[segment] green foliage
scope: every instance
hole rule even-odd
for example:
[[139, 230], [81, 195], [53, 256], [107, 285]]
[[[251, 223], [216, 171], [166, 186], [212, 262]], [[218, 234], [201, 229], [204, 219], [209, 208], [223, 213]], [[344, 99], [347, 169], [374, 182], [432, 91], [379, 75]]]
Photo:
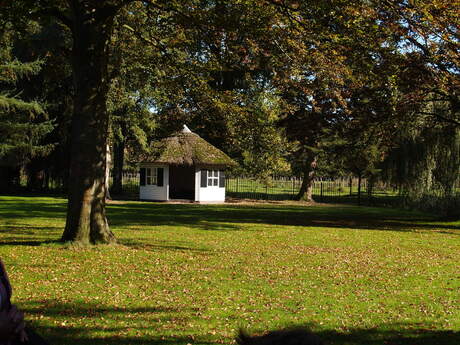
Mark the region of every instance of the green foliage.
[[407, 195], [407, 202], [418, 207], [439, 212], [444, 215], [459, 216], [460, 191], [458, 189], [460, 182], [460, 129], [453, 126], [439, 126], [433, 128], [420, 130], [416, 129], [402, 137], [396, 148], [391, 151], [384, 165], [385, 169], [384, 174], [385, 178], [395, 184], [402, 186]]
[[[425, 130], [416, 137], [408, 138], [401, 145], [398, 151], [399, 155], [398, 160], [399, 164], [396, 177], [407, 189], [410, 198], [416, 200], [426, 195], [432, 195], [436, 197], [451, 197], [459, 193], [455, 188], [458, 184], [460, 171], [460, 144], [459, 140], [460, 136], [460, 131], [456, 129], [444, 130]], [[390, 159], [395, 158], [390, 155]]]
[[[9, 83], [17, 82], [19, 78], [27, 77], [31, 75], [36, 74], [40, 71], [42, 63], [43, 62], [39, 61], [28, 63], [22, 63], [16, 60], [11, 62], [7, 64], [1, 64], [0, 69], [2, 73], [0, 76], [0, 82]], [[7, 54], [3, 53], [1, 57], [7, 59]], [[3, 47], [4, 49], [7, 47]]]
[[0, 158], [3, 165], [7, 165], [15, 167], [23, 164], [29, 159], [34, 156], [43, 155], [50, 151], [51, 145], [41, 145], [41, 139], [52, 130], [53, 126], [52, 122], [46, 119], [46, 115], [42, 105], [36, 101], [25, 100], [21, 99], [20, 92], [13, 87], [22, 79], [38, 72], [43, 62], [39, 61], [28, 63], [22, 63], [17, 60], [12, 60], [11, 55], [11, 47], [10, 32], [3, 32], [0, 38], [0, 57], [5, 62], [0, 65]]
[[[460, 114], [458, 105], [460, 66], [460, 42], [457, 29], [460, 23], [458, 14], [460, 9], [460, 5], [457, 0], [431, 0], [427, 1], [385, 1], [378, 6], [380, 10], [380, 17], [386, 25], [391, 25], [391, 29], [398, 45], [404, 53], [396, 62], [400, 68], [396, 83], [402, 92], [397, 109], [401, 114], [416, 109], [417, 116], [426, 117], [437, 122], [453, 124], [460, 127]], [[445, 113], [427, 110], [425, 105], [437, 103], [448, 109]]]
[[129, 91], [118, 84], [120, 80], [113, 80], [110, 92], [108, 98], [108, 110], [111, 114], [111, 129], [113, 141], [125, 141], [130, 149], [136, 151], [136, 150], [147, 151], [150, 144], [150, 140], [156, 128], [155, 114], [149, 108], [149, 104], [145, 102], [145, 96], [138, 91]]
[[[136, 1], [106, 0], [85, 4], [94, 7], [88, 15], [97, 19], [111, 17], [115, 20], [109, 41], [106, 60], [110, 82], [107, 105], [110, 114], [112, 141], [121, 145], [120, 152], [145, 150], [151, 141], [169, 135], [186, 123], [201, 136], [240, 161], [245, 172], [266, 181], [269, 175], [291, 170], [311, 176], [316, 166], [329, 175], [353, 171], [357, 174], [374, 175], [378, 172], [378, 163], [397, 140], [397, 129], [411, 122], [417, 123], [419, 132], [437, 120], [459, 126], [458, 73], [459, 69], [458, 4], [456, 0], [398, 1], [279, 1], [275, 0], [201, 1]], [[41, 40], [65, 42], [58, 65], [71, 66], [66, 59], [72, 46], [71, 22], [79, 20], [67, 2], [18, 0], [7, 4], [4, 15], [15, 16], [22, 23], [30, 18], [45, 29], [52, 23], [64, 34], [58, 37], [44, 34]], [[48, 84], [43, 87], [48, 95], [57, 95], [54, 101], [69, 105], [74, 90], [57, 92]], [[26, 101], [6, 99], [3, 95], [0, 102], [4, 108], [35, 107], [29, 94]], [[442, 189], [449, 185], [442, 172], [456, 173], [451, 166], [436, 171]], [[45, 80], [54, 81], [66, 79], [47, 70]], [[64, 114], [61, 129], [60, 135], [68, 130], [69, 116]], [[33, 52], [33, 56], [54, 56], [57, 47], [52, 47], [44, 54]], [[72, 106], [65, 106], [55, 112], [69, 115]], [[445, 108], [444, 112], [432, 111], [427, 104]], [[99, 104], [100, 116], [105, 115], [105, 104]]]
[[231, 132], [234, 139], [233, 142], [242, 157], [241, 168], [244, 173], [261, 180], [266, 180], [271, 176], [275, 174], [288, 174], [290, 167], [285, 158], [289, 152], [290, 146], [286, 140], [283, 131], [276, 127], [279, 119], [280, 105], [280, 101], [279, 97], [274, 96], [272, 92], [262, 91], [255, 95], [253, 94], [246, 95], [243, 102], [244, 106], [240, 111], [234, 114], [230, 119]]
[[376, 167], [379, 162], [380, 154], [377, 145], [367, 145], [364, 147], [352, 147], [349, 153], [347, 153], [346, 164], [349, 170], [350, 171], [357, 176], [367, 176], [369, 177], [376, 174], [379, 171]]

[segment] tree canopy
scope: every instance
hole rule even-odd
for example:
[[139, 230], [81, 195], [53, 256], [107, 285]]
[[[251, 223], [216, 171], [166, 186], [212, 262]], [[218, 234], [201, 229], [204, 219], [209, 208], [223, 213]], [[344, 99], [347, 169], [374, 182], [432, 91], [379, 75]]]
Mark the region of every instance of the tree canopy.
[[[58, 130], [66, 133], [58, 146], [69, 155], [69, 197], [66, 228], [61, 240], [97, 243], [115, 241], [105, 215], [107, 145], [113, 145], [117, 175], [123, 170], [125, 147], [147, 151], [151, 139], [166, 136], [187, 122], [195, 131], [239, 160], [245, 172], [263, 179], [274, 172], [299, 171], [305, 176], [298, 198], [311, 198], [310, 186], [319, 162], [327, 151], [341, 154], [342, 167], [359, 174], [376, 172], [378, 164], [416, 137], [441, 138], [443, 133], [449, 140], [438, 140], [436, 145], [452, 147], [459, 125], [459, 72], [458, 1], [359, 1], [240, 0], [236, 1], [206, 0], [106, 0], [100, 1], [78, 0], [19, 0], [5, 4], [4, 21], [15, 25], [8, 30], [12, 35], [33, 24], [49, 49], [27, 48], [28, 55], [42, 58], [45, 70], [41, 81], [46, 87], [30, 91], [53, 103], [50, 109], [56, 118], [57, 128], [47, 140], [49, 144]], [[2, 108], [32, 110], [35, 115], [43, 112], [37, 103], [24, 102], [3, 94]], [[6, 70], [10, 78], [22, 70], [37, 69], [37, 62], [22, 64], [12, 59]], [[29, 143], [37, 142], [49, 128], [50, 122], [35, 124], [36, 136]], [[48, 80], [57, 80], [64, 86], [55, 91]], [[454, 176], [458, 165], [453, 158], [449, 176]], [[60, 68], [52, 71], [50, 61], [60, 62]], [[24, 136], [16, 140], [17, 144], [27, 142]], [[427, 127], [436, 127], [433, 133]]]

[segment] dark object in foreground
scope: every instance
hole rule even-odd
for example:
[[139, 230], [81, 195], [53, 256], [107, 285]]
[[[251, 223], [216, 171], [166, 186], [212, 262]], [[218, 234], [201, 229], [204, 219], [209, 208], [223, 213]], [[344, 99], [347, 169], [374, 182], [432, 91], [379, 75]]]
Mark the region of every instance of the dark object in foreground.
[[301, 328], [291, 329], [272, 331], [259, 336], [250, 336], [241, 329], [235, 341], [240, 345], [324, 345], [323, 341], [316, 335], [306, 330]]
[[33, 330], [33, 329], [26, 327], [25, 331], [28, 337], [27, 341], [23, 342], [19, 340], [14, 340], [10, 341], [10, 345], [48, 345], [50, 344]]
[[31, 329], [25, 326], [23, 312], [19, 310], [16, 306], [11, 303], [12, 288], [2, 261], [0, 258], [0, 345], [49, 345], [46, 341]]

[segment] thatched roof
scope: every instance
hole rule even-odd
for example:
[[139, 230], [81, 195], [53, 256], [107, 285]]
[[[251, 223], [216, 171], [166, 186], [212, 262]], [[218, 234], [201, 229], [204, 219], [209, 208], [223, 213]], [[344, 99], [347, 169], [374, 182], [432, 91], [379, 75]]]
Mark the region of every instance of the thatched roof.
[[145, 163], [151, 163], [171, 165], [193, 165], [207, 167], [216, 167], [220, 168], [237, 165], [234, 161], [224, 153], [206, 141], [196, 134], [192, 132], [184, 125], [184, 129], [182, 131], [153, 144], [151, 154], [140, 159]]

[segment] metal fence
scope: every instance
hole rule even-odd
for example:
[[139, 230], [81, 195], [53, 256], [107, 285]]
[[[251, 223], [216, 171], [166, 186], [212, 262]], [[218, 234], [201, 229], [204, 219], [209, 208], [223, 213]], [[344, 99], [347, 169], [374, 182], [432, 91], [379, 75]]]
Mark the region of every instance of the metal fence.
[[[328, 178], [317, 178], [313, 183], [312, 193], [313, 199], [317, 202], [347, 203], [377, 206], [398, 206], [428, 211], [441, 214], [460, 215], [460, 182], [455, 188], [454, 194], [449, 197], [438, 195], [434, 192], [428, 193], [415, 200], [407, 197], [403, 189], [381, 182], [370, 183], [367, 179], [361, 179], [361, 189], [358, 188], [359, 179], [347, 177], [334, 179]], [[250, 177], [235, 177], [229, 176], [226, 181], [226, 193], [228, 198], [262, 200], [294, 200], [299, 191], [303, 180], [296, 177], [273, 177], [263, 182]], [[122, 193], [118, 195], [112, 193], [111, 197], [115, 198], [135, 200], [139, 198], [139, 173], [135, 171], [124, 171], [122, 177]], [[65, 193], [66, 189], [62, 181], [47, 179], [47, 183], [42, 190], [57, 193]], [[113, 180], [112, 175], [109, 180], [109, 186], [112, 186]]]
[[[138, 171], [134, 172], [135, 171], [124, 171], [122, 175], [122, 197], [130, 199], [137, 199], [139, 196], [139, 190], [140, 176]], [[112, 173], [109, 178], [109, 188], [111, 189], [113, 182], [113, 178]]]
[[[313, 199], [318, 202], [326, 202], [339, 201], [344, 202], [351, 201], [359, 203], [362, 202], [368, 202], [373, 199], [378, 198], [381, 203], [386, 199], [394, 199], [399, 196], [399, 190], [381, 182], [377, 183], [369, 183], [367, 179], [362, 179], [360, 188], [358, 178], [339, 178], [335, 179], [325, 178], [318, 178], [313, 181], [312, 192]], [[278, 177], [272, 178], [263, 183], [254, 179], [242, 177], [227, 178], [226, 188], [227, 196], [234, 198], [242, 198], [262, 200], [290, 200], [295, 199], [300, 189], [302, 183], [302, 179], [294, 177]]]
[[[367, 179], [361, 179], [361, 189], [357, 188], [359, 183], [357, 178], [317, 178], [313, 183], [312, 194], [313, 200], [317, 202], [346, 203], [376, 206], [393, 206], [421, 210], [450, 217], [460, 217], [460, 180], [455, 187], [450, 195], [446, 196], [442, 190], [431, 190], [418, 196], [411, 195], [401, 187], [397, 187], [381, 182], [370, 183]], [[273, 177], [263, 182], [250, 177], [237, 177], [229, 176], [226, 181], [226, 189], [227, 197], [238, 199], [269, 200], [294, 200], [299, 191], [303, 180], [297, 177]], [[112, 198], [137, 200], [139, 196], [139, 172], [130, 170], [122, 173], [122, 194], [111, 194]], [[22, 192], [42, 192], [64, 194], [68, 191], [63, 179], [46, 178], [42, 186], [36, 187], [28, 187], [25, 176], [21, 180], [21, 185], [18, 190]], [[109, 186], [113, 185], [113, 177], [110, 175]]]
[[[382, 204], [386, 199], [393, 200], [399, 196], [398, 190], [380, 182], [371, 184], [365, 179], [361, 179], [361, 187], [359, 190], [359, 182], [358, 178], [340, 178], [334, 179], [318, 178], [313, 181], [313, 199], [318, 202], [345, 202], [366, 203], [379, 201]], [[228, 177], [226, 180], [226, 193], [229, 198], [263, 200], [294, 200], [299, 191], [302, 183], [302, 179], [295, 177], [273, 177], [266, 181], [262, 182], [256, 179], [247, 177]], [[122, 180], [123, 198], [137, 198], [139, 191], [139, 172], [124, 172]], [[113, 178], [111, 177], [109, 184], [111, 187]]]

